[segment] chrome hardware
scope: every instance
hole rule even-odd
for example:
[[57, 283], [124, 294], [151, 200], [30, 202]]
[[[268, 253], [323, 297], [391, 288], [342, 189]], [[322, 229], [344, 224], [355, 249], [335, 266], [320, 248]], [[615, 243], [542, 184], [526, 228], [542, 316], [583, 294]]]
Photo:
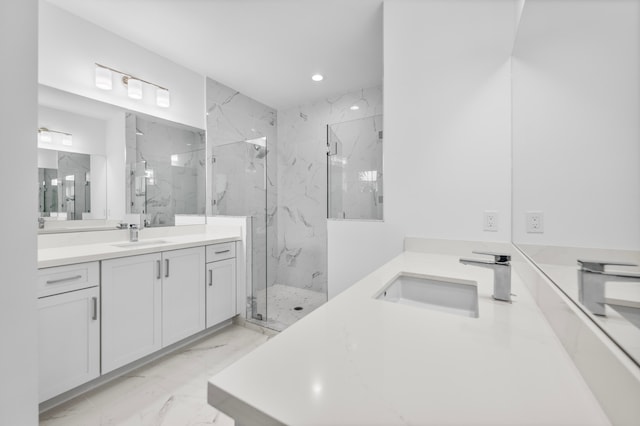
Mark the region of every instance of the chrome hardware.
[[137, 242], [138, 240], [139, 233], [138, 226], [137, 224], [131, 224], [129, 225], [130, 233], [130, 242]]
[[45, 223], [45, 221], [43, 217], [39, 217], [38, 220], [38, 228], [40, 229], [44, 229]]
[[65, 282], [74, 281], [82, 278], [82, 275], [77, 275], [75, 276], [69, 277], [51, 280], [47, 280], [46, 283], [47, 284], [55, 284]]
[[97, 307], [97, 297], [92, 297], [92, 320], [97, 320], [97, 314], [98, 316]]
[[221, 254], [230, 252], [230, 249], [226, 249], [228, 250], [217, 251], [213, 252], [217, 255], [217, 254]]
[[494, 284], [493, 297], [495, 300], [511, 302], [511, 266], [510, 264], [511, 256], [507, 254], [484, 251], [473, 251], [474, 254], [493, 256], [494, 260], [490, 261], [471, 259], [466, 259], [462, 258], [458, 261], [463, 264], [487, 268], [494, 270]]
[[169, 277], [169, 259], [165, 259], [165, 277]]
[[605, 283], [611, 281], [640, 282], [640, 275], [618, 272], [605, 272], [605, 266], [638, 266], [637, 264], [621, 262], [594, 261], [578, 259], [577, 261], [580, 266], [578, 273], [578, 299], [593, 315], [606, 316], [605, 307]]
[[161, 261], [159, 260], [157, 260], [157, 279], [161, 279]]
[[209, 286], [212, 286], [212, 282], [213, 282], [212, 276], [213, 270], [211, 269], [209, 269]]

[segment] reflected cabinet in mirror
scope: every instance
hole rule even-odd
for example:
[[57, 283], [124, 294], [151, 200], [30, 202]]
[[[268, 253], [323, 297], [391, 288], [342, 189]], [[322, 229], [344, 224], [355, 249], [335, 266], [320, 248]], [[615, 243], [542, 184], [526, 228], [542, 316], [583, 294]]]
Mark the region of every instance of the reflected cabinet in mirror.
[[206, 152], [205, 134], [202, 130], [137, 113], [127, 112], [126, 117], [126, 197], [127, 213], [140, 215], [145, 226], [173, 226], [184, 215], [205, 215]]
[[635, 1], [609, 0], [583, 2], [566, 0], [527, 0], [519, 24], [512, 62], [513, 90], [513, 241], [556, 285], [640, 366], [640, 267], [640, 175], [640, 45], [638, 34], [640, 23], [640, 3]]

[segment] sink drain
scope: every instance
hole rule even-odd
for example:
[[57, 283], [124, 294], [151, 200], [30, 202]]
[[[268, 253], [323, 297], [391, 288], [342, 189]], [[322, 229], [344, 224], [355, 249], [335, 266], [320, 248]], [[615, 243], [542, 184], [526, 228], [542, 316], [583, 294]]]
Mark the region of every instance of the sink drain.
[[303, 307], [297, 306], [298, 307], [294, 307], [294, 310], [298, 311], [303, 310]]

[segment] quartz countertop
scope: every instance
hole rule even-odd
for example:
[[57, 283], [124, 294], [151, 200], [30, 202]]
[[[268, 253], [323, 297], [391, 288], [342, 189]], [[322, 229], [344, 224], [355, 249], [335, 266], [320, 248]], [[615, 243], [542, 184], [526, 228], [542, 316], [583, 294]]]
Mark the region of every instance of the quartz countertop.
[[[152, 253], [162, 251], [181, 249], [240, 240], [240, 229], [231, 228], [227, 229], [219, 229], [214, 232], [191, 233], [184, 235], [155, 235], [138, 240], [142, 244], [125, 247], [118, 246], [130, 242], [125, 239], [112, 239], [108, 241], [66, 245], [38, 249], [38, 268], [43, 268], [122, 257]], [[117, 235], [128, 236], [128, 231], [122, 231]], [[162, 243], [150, 244], [144, 244], [145, 242], [162, 241]]]
[[[491, 270], [458, 264], [459, 256], [411, 252], [404, 252], [269, 341], [209, 380], [208, 401], [214, 407], [236, 419], [236, 424], [287, 425], [439, 425], [443, 424], [540, 425], [600, 425], [611, 424], [516, 272], [512, 271], [513, 304], [492, 300], [493, 274]], [[479, 318], [464, 317], [375, 299], [377, 293], [400, 272], [478, 281]]]

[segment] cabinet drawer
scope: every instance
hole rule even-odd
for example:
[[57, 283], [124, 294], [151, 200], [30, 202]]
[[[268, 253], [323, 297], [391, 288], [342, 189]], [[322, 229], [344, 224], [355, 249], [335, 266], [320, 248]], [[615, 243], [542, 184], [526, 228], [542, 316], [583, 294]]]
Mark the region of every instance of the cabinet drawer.
[[39, 269], [37, 283], [37, 297], [43, 297], [57, 294], [91, 287], [99, 285], [99, 262], [90, 262], [86, 263]]
[[206, 246], [206, 263], [210, 262], [233, 258], [236, 256], [235, 251], [235, 242], [227, 242], [229, 243], [224, 243]]

